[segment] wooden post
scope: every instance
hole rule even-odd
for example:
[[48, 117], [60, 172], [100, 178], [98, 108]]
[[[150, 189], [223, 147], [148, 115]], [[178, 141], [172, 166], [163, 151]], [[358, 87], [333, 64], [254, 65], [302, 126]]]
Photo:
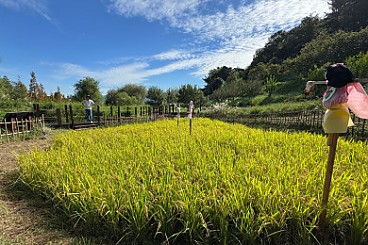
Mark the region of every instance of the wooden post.
[[100, 118], [100, 105], [97, 105], [97, 117], [98, 125], [100, 126], [101, 119]]
[[20, 132], [21, 134], [20, 129], [19, 122], [18, 118], [15, 119], [16, 125], [16, 135], [17, 139], [20, 139]]
[[190, 126], [190, 135], [192, 135], [192, 119], [191, 117], [189, 122]]
[[68, 108], [68, 106], [66, 105], [64, 105], [65, 116], [66, 118], [66, 123], [70, 122], [69, 121]]
[[14, 118], [11, 118], [11, 128], [12, 138], [14, 142], [15, 140], [15, 132], [14, 134], [15, 128], [15, 122]]
[[74, 128], [74, 117], [73, 112], [72, 105], [69, 105], [70, 116], [71, 122], [71, 127]]
[[57, 125], [60, 129], [62, 124], [61, 115], [61, 109], [59, 108], [56, 109], [57, 124]]
[[121, 124], [121, 109], [119, 104], [118, 107], [118, 124]]
[[332, 178], [334, 161], [336, 153], [337, 143], [339, 135], [338, 133], [332, 133], [328, 135], [328, 139], [327, 144], [329, 147], [328, 161], [327, 161], [325, 177], [323, 189], [322, 204], [322, 212], [319, 217], [319, 220], [318, 227], [321, 235], [324, 235], [325, 226], [325, 222], [327, 213], [327, 208], [329, 196], [331, 181]]
[[7, 140], [8, 143], [9, 141], [9, 135], [8, 128], [8, 124], [6, 120], [7, 119], [4, 119], [5, 131], [6, 136]]
[[[2, 139], [3, 135], [2, 137], [2, 130], [0, 126], [0, 144], [1, 143], [3, 143]], [[0, 125], [4, 124], [1, 122], [0, 121]], [[4, 123], [5, 126], [6, 128], [6, 126]]]

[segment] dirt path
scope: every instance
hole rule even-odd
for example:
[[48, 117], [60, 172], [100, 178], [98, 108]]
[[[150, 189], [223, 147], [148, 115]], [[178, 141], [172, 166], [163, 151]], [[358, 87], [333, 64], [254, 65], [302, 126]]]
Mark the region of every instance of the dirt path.
[[33, 244], [37, 245], [48, 244], [93, 244], [87, 239], [79, 237], [74, 237], [63, 227], [65, 227], [53, 212], [50, 204], [37, 197], [36, 198], [19, 185], [15, 184], [17, 177], [17, 172], [19, 168], [16, 156], [27, 151], [34, 149], [34, 147], [43, 147], [47, 146], [47, 140], [34, 140], [30, 141], [15, 142], [0, 144], [0, 245], [17, 244]]

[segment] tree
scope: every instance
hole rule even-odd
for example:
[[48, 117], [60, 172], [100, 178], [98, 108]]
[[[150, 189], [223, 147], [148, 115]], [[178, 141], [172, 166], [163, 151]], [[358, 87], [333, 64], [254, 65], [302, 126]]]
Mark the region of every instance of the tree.
[[29, 90], [28, 93], [30, 98], [34, 100], [37, 100], [37, 95], [38, 85], [35, 72], [33, 71], [30, 73], [31, 77], [29, 86]]
[[330, 28], [347, 30], [350, 31], [358, 31], [368, 25], [368, 0], [331, 0], [329, 3], [332, 12], [327, 16], [327, 23], [330, 27]]
[[149, 88], [147, 94], [147, 99], [146, 103], [153, 106], [158, 106], [162, 105], [165, 99], [165, 95], [163, 90], [156, 86], [153, 86]]
[[30, 81], [28, 94], [31, 99], [36, 101], [45, 99], [47, 96], [47, 95], [42, 84], [38, 84], [35, 72], [33, 71], [30, 73], [31, 77]]
[[179, 88], [178, 93], [178, 102], [184, 104], [189, 104], [190, 101], [193, 101], [195, 105], [201, 105], [203, 101], [204, 98], [203, 93], [197, 86], [193, 86], [189, 84], [185, 85], [183, 85]]
[[177, 94], [178, 96], [178, 90], [176, 89], [169, 88], [166, 92], [166, 101], [168, 104], [172, 104], [177, 103], [178, 99]]
[[27, 97], [28, 93], [26, 85], [19, 80], [13, 86], [11, 95], [12, 99], [17, 100], [23, 99], [22, 100]]
[[37, 100], [44, 100], [47, 96], [46, 92], [44, 90], [43, 84], [39, 83], [41, 84], [37, 84], [36, 89], [36, 96]]
[[96, 102], [101, 102], [102, 100], [102, 95], [99, 89], [99, 82], [93, 78], [89, 77], [86, 77], [78, 81], [74, 86], [75, 88], [75, 93], [73, 97], [73, 98], [78, 101], [82, 101], [87, 97], [85, 96], [90, 95], [92, 99]]
[[4, 77], [0, 78], [0, 99], [8, 99], [10, 94], [11, 94], [12, 87], [12, 83], [8, 78], [7, 76], [2, 76]]
[[342, 62], [350, 56], [356, 55], [360, 52], [364, 52], [368, 51], [368, 27], [358, 32], [353, 32], [339, 31], [332, 35], [327, 34], [321, 35], [305, 45], [305, 47], [301, 50], [300, 55], [292, 59], [289, 59], [284, 62], [283, 66], [294, 71], [297, 71], [303, 75], [306, 75], [315, 65], [322, 66], [327, 63]]
[[231, 68], [225, 66], [211, 70], [210, 70], [209, 74], [206, 78], [202, 79], [204, 80], [206, 84], [203, 90], [204, 95], [207, 96], [212, 94], [215, 90], [219, 89], [222, 85], [228, 78], [231, 74], [232, 68]]
[[134, 97], [129, 96], [126, 92], [117, 90], [116, 89], [112, 89], [107, 92], [105, 100], [106, 105], [116, 105], [114, 106], [122, 105], [135, 105], [140, 104], [137, 99], [137, 98], [133, 96]]
[[145, 87], [141, 85], [132, 84], [128, 84], [122, 87], [123, 88], [118, 89], [118, 92], [125, 92], [128, 96], [132, 97], [136, 100], [136, 104], [143, 104], [145, 99], [147, 95], [147, 91]]
[[61, 101], [63, 99], [63, 95], [62, 94], [59, 85], [57, 88], [57, 92], [54, 93], [53, 97], [54, 101]]
[[278, 84], [278, 82], [275, 78], [275, 77], [271, 75], [272, 76], [267, 77], [265, 82], [264, 85], [265, 91], [268, 93], [268, 97], [272, 97], [271, 96]]

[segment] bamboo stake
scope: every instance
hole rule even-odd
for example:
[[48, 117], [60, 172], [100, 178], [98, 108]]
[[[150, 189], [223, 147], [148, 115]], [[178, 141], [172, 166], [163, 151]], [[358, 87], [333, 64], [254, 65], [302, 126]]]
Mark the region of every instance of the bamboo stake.
[[319, 220], [318, 227], [320, 231], [321, 235], [324, 235], [325, 226], [325, 222], [327, 213], [327, 208], [330, 190], [331, 181], [333, 172], [333, 167], [336, 153], [337, 143], [339, 135], [338, 133], [332, 133], [328, 135], [327, 145], [329, 146], [328, 162], [327, 160], [325, 177], [323, 189], [322, 206], [322, 212], [319, 217]]

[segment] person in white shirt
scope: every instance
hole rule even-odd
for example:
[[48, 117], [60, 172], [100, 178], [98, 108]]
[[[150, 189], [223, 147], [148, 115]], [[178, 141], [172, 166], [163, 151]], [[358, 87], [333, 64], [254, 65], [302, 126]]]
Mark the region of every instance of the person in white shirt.
[[93, 114], [92, 111], [92, 106], [96, 103], [92, 100], [91, 99], [90, 95], [87, 95], [85, 100], [82, 101], [83, 104], [85, 109], [87, 120], [92, 123]]

